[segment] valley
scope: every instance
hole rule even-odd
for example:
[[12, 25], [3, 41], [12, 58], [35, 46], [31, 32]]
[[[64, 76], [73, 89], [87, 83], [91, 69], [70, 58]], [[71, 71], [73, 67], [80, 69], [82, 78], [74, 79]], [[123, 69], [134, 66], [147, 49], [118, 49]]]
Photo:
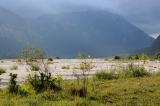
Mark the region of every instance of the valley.
[[[90, 77], [95, 75], [98, 72], [104, 71], [107, 72], [121, 70], [125, 67], [132, 63], [136, 65], [143, 66], [144, 66], [145, 70], [146, 70], [149, 72], [154, 73], [160, 70], [160, 61], [150, 61], [148, 60], [144, 65], [144, 62], [142, 61], [117, 61], [113, 60], [97, 59], [93, 59], [91, 60], [87, 60], [92, 62], [93, 67], [88, 73]], [[72, 80], [77, 78], [74, 75], [74, 73], [76, 73], [80, 75], [82, 74], [81, 70], [79, 69], [81, 60], [77, 59], [55, 59], [53, 62], [49, 63], [49, 71], [52, 75], [53, 77], [55, 76], [59, 76], [63, 78], [64, 80], [68, 79]], [[1, 87], [3, 87], [3, 84], [6, 83], [4, 86], [7, 86], [8, 83], [10, 78], [10, 73], [17, 74], [17, 80], [18, 82], [22, 82], [26, 80], [27, 80], [27, 76], [32, 73], [32, 74], [35, 72], [31, 72], [27, 70], [29, 66], [24, 63], [18, 62], [18, 60], [9, 60], [5, 59], [7, 60], [1, 60], [0, 66], [5, 69], [7, 70], [5, 74], [0, 75], [1, 83]], [[10, 69], [14, 66], [15, 64], [18, 68], [15, 70]]]

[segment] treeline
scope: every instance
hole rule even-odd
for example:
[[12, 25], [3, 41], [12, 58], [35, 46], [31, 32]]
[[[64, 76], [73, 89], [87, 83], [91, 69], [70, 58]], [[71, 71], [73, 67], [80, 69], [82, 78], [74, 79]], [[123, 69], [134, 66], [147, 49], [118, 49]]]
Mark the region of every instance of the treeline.
[[114, 60], [160, 60], [160, 53], [158, 53], [154, 55], [150, 55], [143, 53], [142, 54], [138, 54], [125, 56], [118, 56], [118, 55], [113, 57]]

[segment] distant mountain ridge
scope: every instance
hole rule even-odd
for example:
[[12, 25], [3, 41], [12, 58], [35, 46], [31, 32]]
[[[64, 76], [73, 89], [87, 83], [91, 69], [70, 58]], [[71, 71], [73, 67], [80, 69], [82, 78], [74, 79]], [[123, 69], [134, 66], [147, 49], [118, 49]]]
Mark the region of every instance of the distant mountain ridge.
[[28, 41], [29, 43], [29, 40], [30, 32], [28, 27], [25, 21], [25, 20], [12, 12], [6, 9], [0, 7], [0, 57], [8, 56], [17, 54], [21, 47], [22, 48]]
[[50, 53], [54, 53], [55, 55], [64, 56], [71, 56], [76, 55], [79, 51], [83, 51], [91, 54], [95, 56], [100, 56], [113, 55], [127, 53], [131, 52], [135, 50], [150, 46], [153, 39], [150, 37], [145, 33], [125, 20], [125, 19], [120, 16], [106, 11], [98, 10], [89, 10], [91, 11], [76, 12], [64, 14], [54, 15], [51, 14], [42, 16], [33, 22], [33, 29], [37, 32], [38, 32], [42, 39], [43, 44], [45, 43], [44, 48]]
[[160, 53], [160, 34], [155, 41], [153, 43], [151, 49], [152, 52], [156, 53]]
[[156, 39], [160, 34], [160, 31], [159, 33], [154, 33], [149, 35]]
[[34, 20], [30, 23], [27, 23], [24, 19], [10, 11], [0, 7], [0, 57], [7, 56], [18, 53], [25, 45], [30, 43], [34, 45], [42, 48], [50, 55], [64, 57], [72, 57], [78, 54], [78, 52], [83, 51], [97, 57], [102, 56], [106, 56], [126, 53], [130, 53], [132, 51], [146, 47], [150, 46], [153, 40], [152, 38], [142, 31], [130, 23], [120, 16], [106, 11], [98, 10], [93, 10], [83, 11], [53, 15], [53, 14], [44, 15]]

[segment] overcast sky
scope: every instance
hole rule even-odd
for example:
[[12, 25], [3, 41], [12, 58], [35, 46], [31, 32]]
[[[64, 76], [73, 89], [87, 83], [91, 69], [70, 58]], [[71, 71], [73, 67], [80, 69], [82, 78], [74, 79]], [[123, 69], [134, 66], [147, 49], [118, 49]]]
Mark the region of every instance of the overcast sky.
[[160, 32], [160, 0], [0, 0], [0, 5], [9, 8], [17, 10], [15, 11], [20, 11], [24, 12], [23, 10], [29, 9], [30, 10], [34, 9], [34, 11], [48, 12], [50, 11], [59, 12], [63, 7], [63, 9], [67, 7], [68, 9], [67, 5], [73, 5], [78, 6], [76, 5], [83, 6], [90, 6], [103, 9], [108, 10], [115, 13], [122, 15], [124, 17], [129, 21], [143, 30], [147, 33], [153, 33]]

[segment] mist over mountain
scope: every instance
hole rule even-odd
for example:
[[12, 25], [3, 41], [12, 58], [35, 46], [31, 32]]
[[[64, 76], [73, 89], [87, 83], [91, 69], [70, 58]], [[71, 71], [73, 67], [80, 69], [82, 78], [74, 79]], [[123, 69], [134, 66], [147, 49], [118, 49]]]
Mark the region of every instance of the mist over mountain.
[[126, 53], [149, 46], [150, 46], [152, 40], [149, 36], [139, 29], [131, 24], [119, 15], [113, 14], [109, 12], [100, 10], [87, 10], [89, 11], [77, 12], [70, 13], [55, 15], [43, 15], [33, 22], [33, 29], [37, 32], [38, 32], [41, 37], [42, 41], [40, 44], [44, 44], [46, 45], [42, 45], [45, 49], [51, 53], [54, 53], [55, 55], [64, 56], [71, 56], [76, 55], [79, 51], [83, 51], [89, 53], [90, 53], [95, 56], [102, 56], [119, 54]]
[[0, 7], [0, 56], [7, 56], [12, 54], [13, 52], [13, 56], [23, 45], [25, 45], [31, 41], [29, 40], [31, 35], [30, 30], [27, 24], [23, 18], [21, 18], [21, 17], [6, 9]]
[[72, 0], [0, 0], [0, 7], [3, 7], [13, 12], [29, 21], [38, 17], [45, 14], [55, 14], [59, 13], [76, 11], [83, 10], [89, 7], [96, 8], [109, 11], [113, 13], [119, 14], [124, 17], [131, 23], [135, 25], [142, 30], [149, 34], [159, 32], [160, 22], [160, 16], [159, 12], [160, 6], [159, 7], [160, 1], [158, 0], [78, 0], [80, 1]]
[[[81, 12], [79, 7], [76, 11], [70, 11], [54, 14], [56, 13], [52, 13], [42, 14], [36, 18], [32, 19], [29, 21], [17, 14], [12, 11], [2, 8], [0, 8], [0, 39], [1, 44], [0, 51], [1, 56], [5, 55], [14, 54], [21, 50], [23, 46], [30, 43], [43, 49], [50, 55], [54, 56], [67, 57], [72, 57], [77, 55], [81, 51], [85, 52], [97, 57], [102, 56], [108, 56], [129, 53], [138, 49], [150, 46], [153, 40], [153, 39], [141, 30], [129, 22], [121, 16], [101, 9], [94, 8], [86, 8], [81, 10]], [[71, 7], [74, 8], [76, 7]]]

